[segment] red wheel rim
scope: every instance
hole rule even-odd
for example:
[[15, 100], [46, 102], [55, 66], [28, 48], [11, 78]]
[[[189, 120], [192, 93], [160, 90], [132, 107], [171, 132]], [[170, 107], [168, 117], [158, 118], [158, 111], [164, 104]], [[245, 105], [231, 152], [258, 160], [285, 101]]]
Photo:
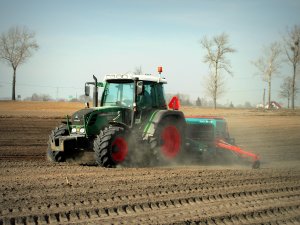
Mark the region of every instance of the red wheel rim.
[[162, 136], [161, 136], [163, 144], [162, 145], [162, 151], [164, 155], [168, 158], [173, 158], [179, 153], [181, 144], [181, 138], [180, 134], [178, 130], [175, 126], [168, 126], [166, 127], [165, 127], [162, 133]]
[[116, 137], [112, 144], [112, 159], [116, 162], [123, 162], [125, 159], [128, 153], [128, 146], [126, 140], [122, 137]]

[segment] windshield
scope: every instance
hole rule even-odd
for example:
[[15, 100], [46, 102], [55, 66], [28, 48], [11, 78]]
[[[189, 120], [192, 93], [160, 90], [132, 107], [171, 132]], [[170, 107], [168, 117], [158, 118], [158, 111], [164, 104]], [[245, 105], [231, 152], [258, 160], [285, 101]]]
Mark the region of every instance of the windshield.
[[132, 107], [134, 94], [134, 85], [133, 81], [128, 81], [130, 82], [120, 83], [113, 83], [109, 82], [107, 83], [103, 94], [102, 105], [103, 106], [117, 106]]

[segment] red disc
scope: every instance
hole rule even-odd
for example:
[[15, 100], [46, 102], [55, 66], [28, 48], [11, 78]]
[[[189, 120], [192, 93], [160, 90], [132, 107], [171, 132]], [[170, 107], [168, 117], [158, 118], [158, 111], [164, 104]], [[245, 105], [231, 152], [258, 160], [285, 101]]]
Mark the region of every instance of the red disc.
[[128, 153], [128, 146], [126, 140], [122, 137], [116, 137], [112, 144], [112, 157], [115, 162], [123, 162], [125, 159]]
[[180, 134], [178, 130], [175, 126], [171, 125], [166, 127], [165, 127], [162, 133], [162, 136], [161, 136], [163, 144], [162, 147], [162, 151], [164, 155], [168, 158], [173, 158], [179, 153], [181, 144], [181, 138]]

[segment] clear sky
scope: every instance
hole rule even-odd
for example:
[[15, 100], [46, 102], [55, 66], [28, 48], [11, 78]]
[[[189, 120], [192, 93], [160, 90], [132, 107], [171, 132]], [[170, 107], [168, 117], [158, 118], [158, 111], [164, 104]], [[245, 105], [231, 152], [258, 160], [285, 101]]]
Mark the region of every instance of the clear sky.
[[[84, 94], [84, 82], [92, 80], [93, 73], [101, 80], [105, 74], [132, 72], [136, 67], [141, 66], [144, 73], [156, 74], [157, 66], [162, 65], [164, 69], [164, 76], [169, 80], [166, 89], [167, 93], [179, 93], [189, 94], [192, 100], [198, 97], [205, 97], [205, 92], [203, 84], [204, 78], [209, 72], [208, 66], [202, 62], [205, 53], [198, 42], [205, 35], [209, 37], [225, 32], [229, 35], [231, 46], [238, 51], [229, 56], [234, 76], [227, 76], [227, 93], [218, 101], [223, 104], [233, 102], [234, 105], [243, 104], [247, 101], [254, 105], [261, 102], [263, 90], [267, 86], [257, 74], [256, 68], [250, 63], [262, 55], [262, 47], [276, 41], [281, 41], [286, 31], [287, 26], [300, 25], [300, 0], [255, 0], [251, 1], [235, 0], [126, 0], [97, 1], [61, 0], [42, 1], [36, 0], [0, 0], [0, 33], [6, 32], [12, 26], [25, 26], [36, 32], [36, 39], [40, 48], [28, 62], [20, 66], [17, 71], [17, 93], [24, 98], [30, 96], [34, 93], [51, 95], [53, 99]], [[7, 64], [0, 62], [0, 98], [11, 97], [12, 70]], [[291, 74], [291, 68], [283, 64], [280, 77], [273, 78], [272, 99], [284, 102], [278, 98], [279, 87], [284, 77]], [[300, 95], [295, 103], [300, 106]]]

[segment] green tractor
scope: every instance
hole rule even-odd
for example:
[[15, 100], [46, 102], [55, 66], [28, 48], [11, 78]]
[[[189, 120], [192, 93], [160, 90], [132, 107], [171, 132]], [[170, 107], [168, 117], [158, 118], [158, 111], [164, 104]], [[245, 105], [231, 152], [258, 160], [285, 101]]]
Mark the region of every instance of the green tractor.
[[[94, 85], [93, 98], [93, 107], [90, 108], [88, 102], [85, 108], [74, 113], [71, 117], [67, 116], [62, 125], [53, 130], [49, 138], [47, 155], [49, 160], [55, 162], [61, 162], [80, 157], [85, 153], [90, 152], [94, 154], [96, 163], [103, 167], [115, 167], [119, 165], [132, 166], [144, 166], [165, 164], [171, 162], [190, 162], [194, 161], [204, 163], [211, 161], [226, 161], [228, 157], [241, 162], [250, 160], [253, 168], [259, 168], [260, 164], [259, 156], [246, 151], [235, 145], [234, 139], [230, 138], [225, 119], [211, 116], [186, 116], [179, 110], [179, 101], [177, 97], [173, 97], [167, 108], [164, 92], [163, 85], [167, 83], [165, 78], [148, 75], [127, 75], [106, 75], [103, 82], [98, 82], [94, 75], [94, 81], [85, 83], [85, 93], [88, 97], [90, 93], [90, 85]], [[99, 87], [103, 88], [102, 96], [98, 108], [98, 91]]]
[[[63, 124], [52, 131], [49, 138], [47, 156], [50, 161], [57, 162], [62, 162], [72, 158], [77, 157], [86, 152], [94, 152], [96, 162], [99, 166], [106, 167], [114, 167], [118, 165], [147, 165], [158, 164], [162, 162], [179, 160], [184, 150], [186, 121], [182, 112], [177, 110], [175, 103], [171, 110], [168, 110], [165, 98], [163, 85], [167, 83], [166, 79], [160, 77], [149, 75], [127, 75], [106, 75], [103, 82], [98, 82], [94, 75], [94, 82], [87, 82], [85, 85], [85, 95], [89, 97], [91, 84], [93, 87], [93, 107], [89, 107], [88, 102], [85, 108], [74, 113], [71, 117], [67, 116]], [[103, 88], [100, 104], [98, 107], [98, 88]]]

